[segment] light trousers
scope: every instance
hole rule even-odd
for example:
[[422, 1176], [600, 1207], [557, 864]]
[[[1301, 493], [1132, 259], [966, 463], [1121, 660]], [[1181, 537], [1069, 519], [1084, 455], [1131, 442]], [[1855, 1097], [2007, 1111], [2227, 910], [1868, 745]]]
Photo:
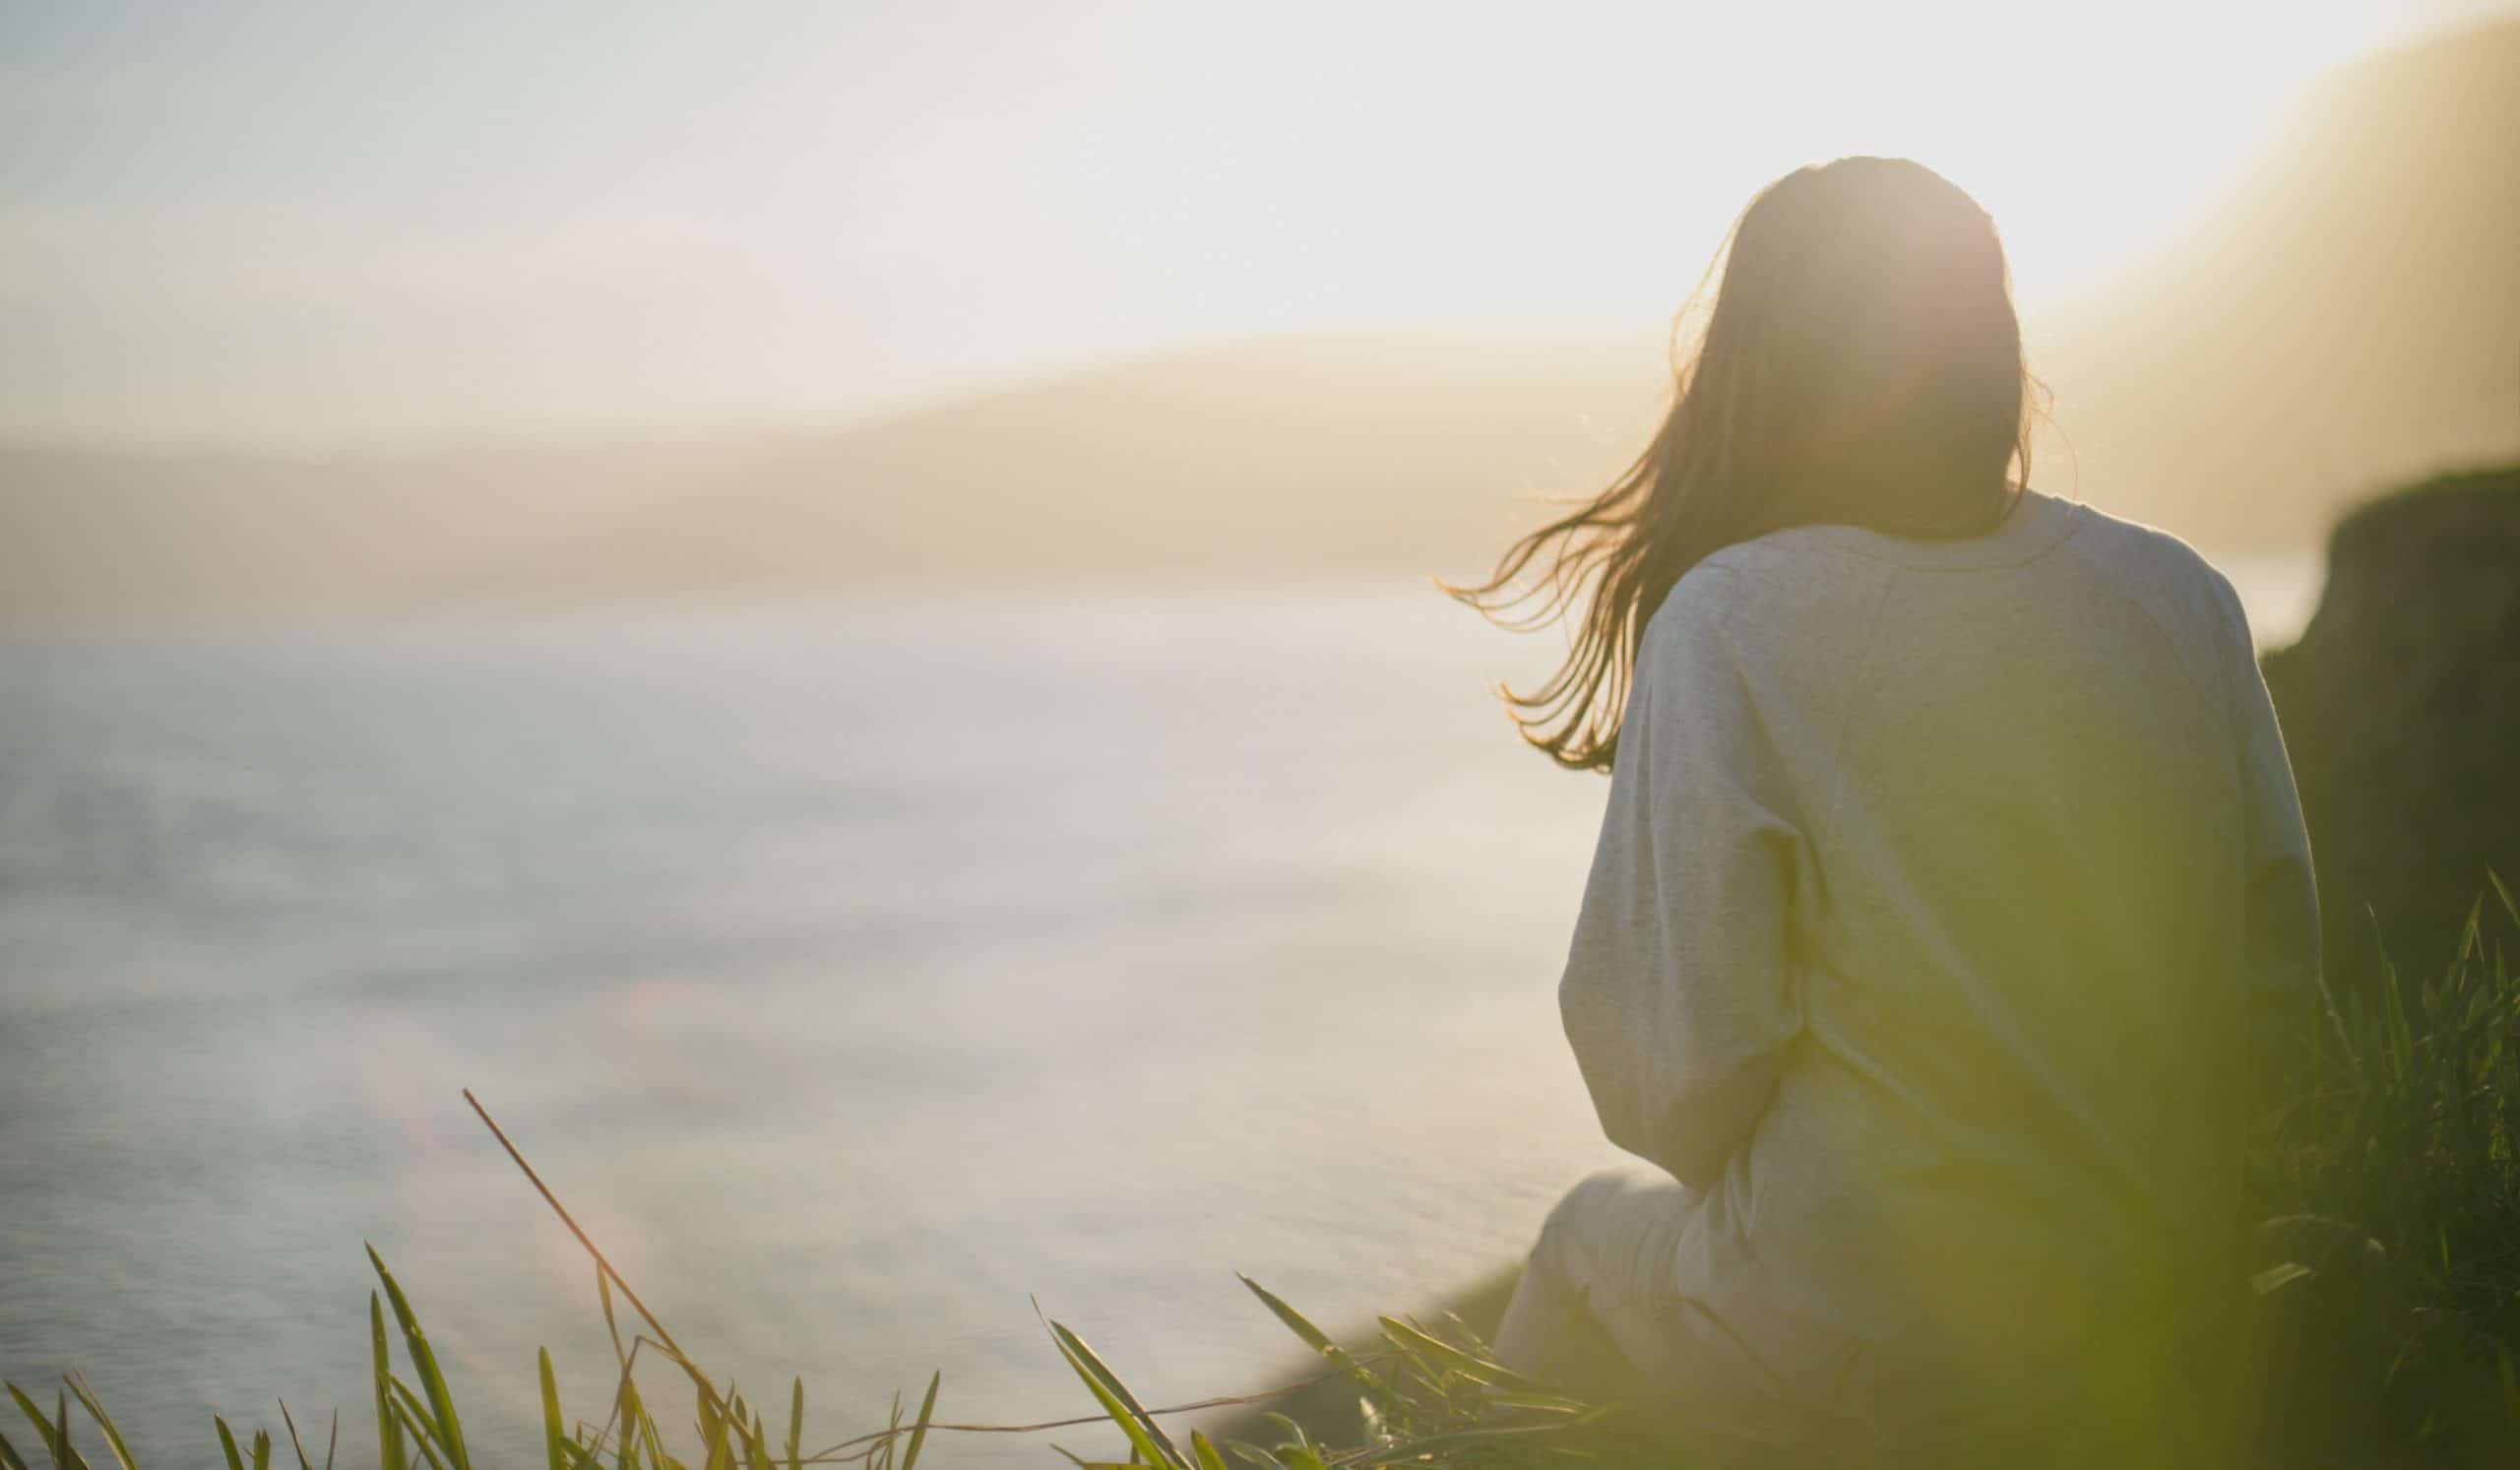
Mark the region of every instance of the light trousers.
[[[2202, 1417], [2166, 1424], [2157, 1412], [2116, 1410], [2096, 1370], [2127, 1366], [2104, 1350], [2080, 1373], [2069, 1367], [2034, 1377], [2066, 1401], [2059, 1414], [2038, 1404], [2044, 1394], [2001, 1393], [1991, 1407], [1980, 1391], [2015, 1374], [1944, 1372], [1930, 1353], [1858, 1354], [1825, 1388], [1795, 1365], [1778, 1364], [1791, 1385], [1726, 1323], [1678, 1288], [1682, 1239], [1699, 1204], [1697, 1194], [1660, 1171], [1640, 1166], [1593, 1174], [1568, 1192], [1546, 1219], [1493, 1341], [1498, 1362], [1532, 1378], [1594, 1402], [1622, 1401], [1687, 1448], [1692, 1462], [1724, 1467], [1839, 1464], [1958, 1467], [2029, 1465], [2133, 1467], [2229, 1464], [2236, 1382], [2204, 1388]], [[2151, 1363], [2152, 1371], [2202, 1386], [2231, 1369], [2189, 1343], [2182, 1368]], [[2169, 1410], [2188, 1394], [2135, 1400]]]
[[1681, 1237], [1698, 1205], [1695, 1193], [1662, 1171], [1639, 1166], [1594, 1173], [1569, 1191], [1547, 1217], [1493, 1341], [1498, 1361], [1527, 1376], [1596, 1401], [1620, 1400], [1654, 1420], [1683, 1430], [1692, 1447], [1715, 1463], [1771, 1454], [1781, 1441], [1782, 1397], [1756, 1362], [1703, 1307], [1680, 1294], [1675, 1279]]

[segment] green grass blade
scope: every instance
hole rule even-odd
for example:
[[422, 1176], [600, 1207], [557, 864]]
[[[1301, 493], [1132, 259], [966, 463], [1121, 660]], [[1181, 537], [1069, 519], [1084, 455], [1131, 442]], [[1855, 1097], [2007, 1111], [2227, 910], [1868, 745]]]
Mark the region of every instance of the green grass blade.
[[379, 1295], [371, 1291], [371, 1337], [376, 1414], [378, 1427], [381, 1470], [409, 1470], [409, 1460], [400, 1420], [395, 1413], [389, 1386], [391, 1381], [390, 1357]]
[[7, 1384], [7, 1390], [23, 1414], [33, 1426], [37, 1434], [37, 1441], [43, 1448], [46, 1458], [58, 1463], [59, 1453], [55, 1447], [53, 1425], [27, 1394], [12, 1382]]
[[408, 1353], [425, 1390], [450, 1462], [449, 1470], [472, 1470], [453, 1399], [433, 1353], [404, 1293], [371, 1245], [366, 1250], [374, 1268], [383, 1283], [387, 1297], [405, 1336]]
[[625, 1371], [619, 1381], [616, 1399], [616, 1412], [619, 1422], [616, 1449], [615, 1470], [633, 1470], [639, 1427], [646, 1417], [632, 1376]]
[[61, 1470], [90, 1470], [87, 1463], [70, 1438], [68, 1413], [68, 1395], [64, 1391], [56, 1390], [56, 1411], [53, 1441], [56, 1461]]
[[699, 1425], [705, 1455], [705, 1470], [734, 1470], [734, 1461], [729, 1439], [729, 1430], [726, 1418], [718, 1412], [713, 1396], [703, 1384], [697, 1391]]
[[1378, 1453], [1377, 1462], [1387, 1455], [1391, 1462], [1431, 1457], [1440, 1451], [1476, 1446], [1492, 1446], [1519, 1440], [1544, 1441], [1616, 1413], [1617, 1405], [1604, 1405], [1590, 1409], [1573, 1420], [1532, 1425], [1483, 1426], [1443, 1432], [1417, 1440], [1395, 1444]]
[[244, 1463], [229, 1426], [221, 1417], [214, 1416], [217, 1431], [228, 1470], [244, 1470]]
[[1120, 1427], [1133, 1448], [1151, 1464], [1177, 1470], [1189, 1470], [1186, 1464], [1160, 1434], [1110, 1373], [1082, 1341], [1058, 1322], [1048, 1323], [1059, 1351], [1107, 1415]]
[[66, 1466], [71, 1470], [89, 1470], [88, 1463], [76, 1447], [70, 1437], [68, 1411], [68, 1394], [60, 1390], [56, 1390], [56, 1438]]
[[696, 1420], [702, 1444], [706, 1448], [723, 1439], [724, 1424], [718, 1413], [713, 1396], [701, 1391], [697, 1396]]
[[26, 1462], [4, 1435], [0, 1435], [0, 1470], [31, 1470]]
[[253, 1470], [268, 1470], [273, 1445], [271, 1438], [266, 1430], [257, 1430], [252, 1447], [251, 1458]]
[[619, 1331], [606, 1273], [599, 1265], [596, 1273], [600, 1308], [615, 1354], [617, 1364], [626, 1368], [628, 1360]]
[[788, 1470], [802, 1470], [801, 1448], [805, 1396], [801, 1376], [792, 1379], [790, 1417], [786, 1444]]
[[941, 1370], [933, 1372], [901, 1462], [901, 1470], [914, 1470], [931, 1423], [941, 1381]]
[[136, 1470], [135, 1462], [121, 1434], [83, 1375], [75, 1372], [65, 1379], [84, 1410], [96, 1424], [121, 1470]]
[[1495, 1387], [1530, 1393], [1545, 1393], [1545, 1387], [1496, 1363], [1469, 1354], [1412, 1325], [1387, 1315], [1377, 1319], [1387, 1341], [1400, 1350], [1417, 1355], [1471, 1380]]
[[393, 1385], [400, 1396], [393, 1402], [393, 1411], [410, 1437], [410, 1443], [417, 1448], [422, 1459], [437, 1470], [449, 1470], [419, 1419], [416, 1398], [399, 1380]]
[[1299, 1312], [1246, 1275], [1237, 1272], [1236, 1276], [1281, 1321], [1335, 1367], [1364, 1387], [1380, 1404], [1388, 1405], [1393, 1397], [1389, 1386]]
[[638, 1405], [638, 1423], [642, 1451], [651, 1470], [678, 1470], [678, 1465], [664, 1449], [662, 1437], [643, 1396]]
[[433, 1416], [414, 1390], [398, 1378], [394, 1378], [389, 1385], [406, 1422], [417, 1437], [417, 1443], [425, 1456], [442, 1467], [447, 1465], [445, 1441]]
[[1494, 1389], [1480, 1396], [1482, 1403], [1491, 1408], [1508, 1408], [1570, 1416], [1592, 1413], [1595, 1406], [1556, 1393], [1535, 1393], [1501, 1389]]
[[1286, 1470], [1285, 1463], [1272, 1451], [1240, 1439], [1228, 1439], [1226, 1447], [1243, 1460], [1261, 1470]]
[[313, 1470], [312, 1464], [284, 1399], [278, 1401], [293, 1452], [298, 1462], [299, 1470]]
[[705, 1464], [705, 1470], [735, 1470], [733, 1457], [726, 1438], [724, 1431], [711, 1442]]
[[1197, 1470], [1227, 1470], [1224, 1462], [1216, 1447], [1201, 1431], [1193, 1429], [1190, 1436], [1192, 1455]]
[[551, 1359], [546, 1347], [537, 1349], [538, 1377], [545, 1438], [547, 1470], [568, 1470], [569, 1460], [564, 1450], [569, 1441], [561, 1410]]
[[57, 1467], [63, 1460], [62, 1450], [57, 1444], [54, 1427], [29, 1395], [12, 1382], [6, 1385], [8, 1392], [22, 1413], [33, 1426], [47, 1456]]

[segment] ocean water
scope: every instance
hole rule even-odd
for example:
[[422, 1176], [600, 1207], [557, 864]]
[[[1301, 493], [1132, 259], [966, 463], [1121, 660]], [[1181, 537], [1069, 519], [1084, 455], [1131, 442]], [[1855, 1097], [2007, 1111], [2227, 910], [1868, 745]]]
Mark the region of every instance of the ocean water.
[[[569, 1408], [600, 1418], [611, 1368], [589, 1263], [459, 1098], [472, 1087], [689, 1351], [779, 1404], [801, 1373], [817, 1445], [877, 1425], [888, 1396], [943, 1370], [945, 1418], [1014, 1423], [1091, 1411], [1035, 1313], [1074, 1325], [1152, 1402], [1252, 1390], [1302, 1371], [1290, 1339], [1231, 1276], [1244, 1270], [1332, 1325], [1421, 1307], [1510, 1259], [1567, 1182], [1607, 1160], [1554, 1018], [1553, 984], [1606, 788], [1521, 750], [1481, 685], [1547, 660], [1422, 590], [1350, 588], [1200, 597], [1022, 598], [453, 613], [316, 628], [0, 642], [0, 1373], [39, 1393], [77, 1367], [104, 1393], [146, 1465], [201, 1462], [215, 1413], [279, 1429], [276, 1395], [307, 1426], [339, 1405], [346, 1454], [370, 1454], [363, 1241], [375, 1244], [415, 1300], [480, 1446], [504, 1464], [535, 1455], [534, 1349], [551, 1347]], [[2266, 634], [2297, 627], [2315, 585], [2300, 562], [2231, 563]], [[1040, 1442], [975, 1436], [938, 1443], [939, 1464], [1043, 1460]]]

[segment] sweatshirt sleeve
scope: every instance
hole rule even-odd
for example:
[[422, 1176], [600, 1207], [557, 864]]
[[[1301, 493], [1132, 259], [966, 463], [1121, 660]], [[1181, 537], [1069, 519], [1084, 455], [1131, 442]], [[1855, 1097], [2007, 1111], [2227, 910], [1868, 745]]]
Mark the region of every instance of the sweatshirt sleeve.
[[2295, 778], [2268, 688], [2255, 656], [2244, 609], [2227, 581], [2221, 584], [2232, 667], [2229, 679], [2245, 805], [2247, 884], [2247, 982], [2255, 1000], [2300, 997], [2316, 987], [2321, 963], [2319, 911], [2310, 852]]
[[2268, 687], [2256, 659], [2244, 608], [2226, 579], [2215, 578], [2224, 618], [2226, 682], [2231, 708], [2243, 799], [2244, 845], [2244, 981], [2252, 1020], [2250, 1068], [2255, 1089], [2269, 1098], [2282, 1096], [2282, 1056], [2270, 1055], [2318, 985], [2322, 960], [2320, 914], [2310, 851], [2295, 779]]
[[1558, 991], [1565, 1030], [1608, 1140], [1698, 1187], [1713, 1182], [1755, 1124], [1774, 1088], [1784, 1050], [1801, 1029], [1788, 966], [1788, 924], [1802, 834], [1791, 818], [1780, 767], [1726, 626], [1731, 573], [1703, 566], [1682, 579], [1647, 629], [1618, 740], [1607, 806]]

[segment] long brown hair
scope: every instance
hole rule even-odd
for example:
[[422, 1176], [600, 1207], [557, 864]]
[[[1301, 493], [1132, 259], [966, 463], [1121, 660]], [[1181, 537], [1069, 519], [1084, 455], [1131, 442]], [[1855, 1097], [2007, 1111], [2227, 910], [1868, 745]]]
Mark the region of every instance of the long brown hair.
[[[1724, 546], [1796, 524], [1845, 523], [1912, 537], [1964, 537], [1991, 531], [2010, 512], [2029, 471], [2028, 377], [2003, 251], [1992, 221], [1963, 190], [1910, 160], [1847, 158], [1791, 172], [1760, 191], [1745, 209], [1673, 330], [1674, 402], [1647, 448], [1608, 488], [1512, 543], [1483, 586], [1444, 586], [1448, 594], [1518, 631], [1544, 626], [1580, 609], [1564, 664], [1535, 690], [1502, 692], [1522, 736], [1564, 767], [1608, 770], [1644, 628], [1683, 572]], [[1692, 351], [1683, 329], [1720, 277]], [[1537, 585], [1514, 586], [1537, 567]]]

